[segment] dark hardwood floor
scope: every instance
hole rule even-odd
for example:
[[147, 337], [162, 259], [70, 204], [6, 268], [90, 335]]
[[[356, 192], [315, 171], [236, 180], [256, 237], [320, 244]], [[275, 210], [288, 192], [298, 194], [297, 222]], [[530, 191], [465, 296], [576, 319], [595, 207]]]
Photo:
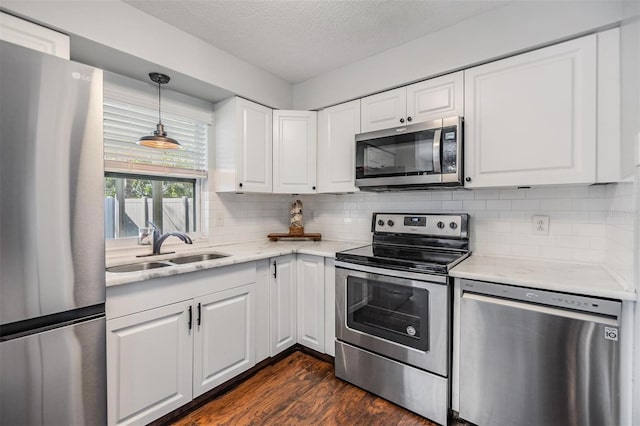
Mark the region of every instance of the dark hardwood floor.
[[253, 376], [236, 387], [173, 423], [177, 426], [230, 425], [425, 425], [434, 426], [435, 424], [400, 407], [334, 377], [333, 365], [301, 352], [296, 351], [282, 360], [259, 371]]

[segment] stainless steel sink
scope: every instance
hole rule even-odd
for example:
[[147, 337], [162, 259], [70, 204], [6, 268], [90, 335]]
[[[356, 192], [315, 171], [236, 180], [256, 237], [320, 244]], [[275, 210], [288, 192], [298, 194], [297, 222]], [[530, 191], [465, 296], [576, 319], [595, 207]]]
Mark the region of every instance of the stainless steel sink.
[[199, 254], [183, 256], [170, 259], [167, 261], [177, 264], [182, 264], [191, 263], [229, 257], [229, 255], [220, 253], [206, 253], [204, 254]]
[[144, 262], [142, 263], [128, 264], [124, 265], [114, 266], [106, 268], [107, 272], [121, 273], [130, 272], [140, 271], [164, 267], [171, 266], [169, 263], [159, 262]]

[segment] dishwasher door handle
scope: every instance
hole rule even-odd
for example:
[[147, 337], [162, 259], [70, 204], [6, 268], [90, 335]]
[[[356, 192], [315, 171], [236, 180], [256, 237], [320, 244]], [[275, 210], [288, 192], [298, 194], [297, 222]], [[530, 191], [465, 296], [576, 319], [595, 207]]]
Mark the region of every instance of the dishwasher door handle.
[[522, 302], [467, 292], [463, 292], [462, 299], [470, 300], [524, 310], [541, 314], [545, 314], [577, 320], [597, 323], [612, 326], [619, 326], [618, 318], [596, 315], [588, 313], [556, 308], [538, 304]]

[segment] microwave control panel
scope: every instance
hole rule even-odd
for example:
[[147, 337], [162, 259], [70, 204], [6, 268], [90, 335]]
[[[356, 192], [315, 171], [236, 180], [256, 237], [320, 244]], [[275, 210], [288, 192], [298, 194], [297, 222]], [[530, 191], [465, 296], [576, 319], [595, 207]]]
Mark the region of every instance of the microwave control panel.
[[442, 128], [442, 173], [457, 173], [458, 136], [458, 130], [456, 126]]

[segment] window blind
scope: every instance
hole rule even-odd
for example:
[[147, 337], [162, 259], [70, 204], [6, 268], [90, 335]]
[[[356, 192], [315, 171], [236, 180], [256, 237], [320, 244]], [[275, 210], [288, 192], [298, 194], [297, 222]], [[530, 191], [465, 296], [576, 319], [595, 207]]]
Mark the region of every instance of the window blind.
[[105, 88], [104, 101], [104, 150], [105, 170], [111, 172], [194, 178], [206, 177], [208, 167], [207, 156], [208, 126], [211, 114], [203, 111], [177, 105], [166, 105], [163, 97], [162, 114], [162, 122], [169, 137], [174, 138], [182, 145], [183, 149], [163, 150], [139, 146], [136, 142], [142, 136], [151, 135], [158, 121], [157, 103], [153, 108], [153, 97], [141, 97], [139, 93], [127, 94], [126, 90], [112, 87]]

